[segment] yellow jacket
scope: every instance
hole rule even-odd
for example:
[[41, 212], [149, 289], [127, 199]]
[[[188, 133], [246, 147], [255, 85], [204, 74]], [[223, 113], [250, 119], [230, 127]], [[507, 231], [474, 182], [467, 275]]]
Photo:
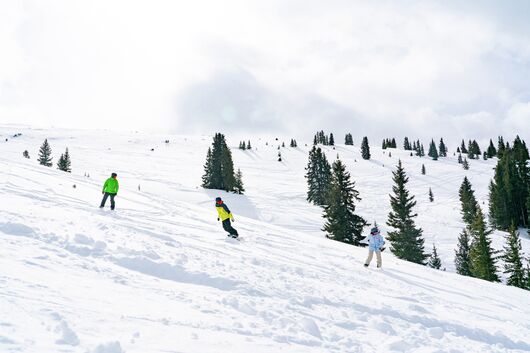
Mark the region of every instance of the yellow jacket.
[[234, 218], [231, 212], [227, 206], [223, 203], [221, 205], [217, 205], [216, 203], [216, 209], [218, 213], [219, 218], [223, 221], [230, 218], [233, 222]]

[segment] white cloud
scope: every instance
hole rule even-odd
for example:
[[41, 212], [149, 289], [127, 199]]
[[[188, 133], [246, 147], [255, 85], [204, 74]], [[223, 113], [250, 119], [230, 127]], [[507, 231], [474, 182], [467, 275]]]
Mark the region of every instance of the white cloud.
[[168, 1], [90, 1], [66, 0], [44, 3], [34, 0], [17, 6], [8, 0], [0, 0], [0, 45], [7, 50], [0, 60], [0, 119], [47, 123], [56, 125], [210, 131], [224, 127], [229, 130], [276, 130], [302, 133], [322, 128], [334, 129], [338, 134], [349, 130], [377, 135], [405, 133], [427, 137], [431, 134], [464, 134], [467, 126], [478, 126], [477, 119], [486, 123], [474, 133], [485, 136], [498, 131], [488, 127], [501, 125], [503, 131], [526, 128], [520, 119], [512, 118], [511, 108], [530, 99], [529, 69], [530, 49], [527, 33], [530, 27], [520, 20], [520, 9], [491, 3], [489, 7], [477, 3], [410, 1], [406, 2], [322, 1], [198, 1], [191, 3]]

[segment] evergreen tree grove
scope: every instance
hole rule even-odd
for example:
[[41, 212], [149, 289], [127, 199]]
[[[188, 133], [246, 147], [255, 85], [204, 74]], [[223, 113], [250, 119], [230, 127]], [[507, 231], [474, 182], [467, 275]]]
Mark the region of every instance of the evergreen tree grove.
[[406, 188], [408, 179], [400, 161], [399, 162], [396, 171], [393, 172], [393, 179], [394, 183], [393, 190], [393, 195], [390, 196], [391, 211], [388, 216], [387, 225], [395, 229], [388, 232], [388, 239], [391, 244], [391, 250], [398, 258], [417, 263], [424, 264], [428, 256], [424, 251], [424, 240], [422, 236], [422, 229], [416, 227], [413, 219], [418, 215], [413, 213], [412, 208], [417, 204], [414, 200], [414, 196], [410, 196], [409, 192]]
[[307, 168], [306, 177], [308, 185], [307, 200], [316, 205], [322, 206], [326, 204], [328, 191], [330, 186], [331, 176], [331, 168], [324, 153], [322, 151], [320, 147], [313, 146], [309, 153], [309, 160]]
[[365, 238], [362, 234], [363, 228], [367, 223], [363, 218], [355, 214], [355, 202], [360, 200], [358, 191], [355, 188], [355, 183], [351, 181], [350, 176], [341, 160], [337, 159], [333, 164], [332, 169], [333, 169], [330, 187], [326, 203], [323, 216], [326, 221], [323, 229], [327, 234], [328, 238], [354, 245], [360, 245], [360, 241]]
[[215, 133], [213, 140], [212, 147], [208, 149], [206, 161], [204, 168], [205, 173], [202, 178], [202, 187], [209, 189], [218, 189], [228, 191], [236, 191], [236, 179], [231, 152], [225, 141], [225, 136], [220, 133]]
[[351, 133], [347, 133], [345, 137], [345, 145], [353, 145], [353, 138]]
[[62, 171], [69, 172], [71, 172], [71, 161], [70, 156], [69, 154], [68, 149], [67, 147], [65, 153], [61, 155], [59, 160], [57, 164], [57, 168]]
[[503, 230], [508, 230], [511, 225], [527, 227], [530, 214], [528, 200], [530, 196], [530, 169], [528, 166], [528, 150], [524, 142], [517, 136], [512, 147], [508, 144], [504, 145], [503, 141], [499, 137], [499, 145], [503, 146], [502, 151], [499, 147], [498, 159], [493, 180], [490, 185], [490, 199], [489, 208], [490, 222], [495, 228]]

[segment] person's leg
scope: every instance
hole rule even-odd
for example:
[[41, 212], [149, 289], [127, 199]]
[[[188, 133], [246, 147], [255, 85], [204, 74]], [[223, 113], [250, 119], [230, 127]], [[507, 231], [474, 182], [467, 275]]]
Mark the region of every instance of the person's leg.
[[104, 207], [107, 199], [109, 195], [108, 193], [104, 193], [103, 199], [102, 200], [100, 206], [102, 208]]
[[377, 251], [376, 253], [377, 261], [377, 267], [381, 267], [382, 265], [382, 260], [381, 251]]
[[369, 254], [367, 260], [366, 258], [365, 266], [368, 266], [370, 263], [373, 257], [373, 255], [374, 251], [370, 250], [369, 249]]
[[114, 198], [116, 194], [110, 194], [111, 210], [114, 210], [115, 208], [115, 203]]
[[224, 230], [228, 232], [231, 236], [238, 236], [238, 234], [237, 230], [234, 229], [231, 225], [230, 219], [227, 219], [222, 222]]
[[230, 233], [229, 227], [230, 229], [230, 223], [229, 219], [227, 219], [222, 221], [223, 228], [226, 232]]

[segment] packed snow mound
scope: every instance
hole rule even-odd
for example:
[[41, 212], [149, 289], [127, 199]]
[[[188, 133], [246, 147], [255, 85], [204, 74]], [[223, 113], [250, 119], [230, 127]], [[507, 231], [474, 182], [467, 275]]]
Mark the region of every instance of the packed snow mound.
[[[15, 140], [2, 143], [0, 161], [0, 351], [105, 353], [186, 352], [521, 352], [530, 351], [530, 295], [527, 291], [444, 272], [397, 260], [387, 250], [383, 254], [383, 269], [362, 267], [367, 250], [327, 240], [318, 231], [320, 222], [318, 209], [304, 202], [303, 168], [307, 156], [305, 148], [283, 153], [285, 164], [275, 161], [276, 146], [268, 150], [265, 141], [252, 143], [259, 149], [246, 154], [234, 150], [234, 158], [244, 174], [248, 195], [238, 196], [198, 188], [208, 137], [170, 137], [171, 144], [156, 143], [167, 138], [97, 132], [26, 130]], [[365, 204], [358, 209], [377, 217], [383, 216], [369, 195], [377, 197], [388, 184], [379, 171], [383, 163], [375, 159], [351, 168]], [[46, 136], [55, 152], [62, 152], [67, 145], [74, 161], [72, 174], [36, 165], [36, 150]], [[221, 194], [235, 214], [241, 241], [227, 238], [216, 219], [212, 198]], [[98, 208], [103, 180], [115, 170], [121, 182], [116, 211]], [[455, 244], [459, 224], [448, 217], [437, 217], [455, 228]], [[446, 175], [457, 174], [446, 160]], [[418, 224], [427, 229], [430, 219], [422, 219]], [[438, 197], [450, 199], [453, 191], [447, 191]], [[23, 150], [30, 150], [31, 160], [22, 157]], [[388, 198], [380, 199], [381, 208], [387, 207]], [[346, 152], [346, 147], [337, 147], [347, 160]], [[445, 207], [456, 207], [454, 200]], [[357, 149], [349, 151], [355, 157]]]

